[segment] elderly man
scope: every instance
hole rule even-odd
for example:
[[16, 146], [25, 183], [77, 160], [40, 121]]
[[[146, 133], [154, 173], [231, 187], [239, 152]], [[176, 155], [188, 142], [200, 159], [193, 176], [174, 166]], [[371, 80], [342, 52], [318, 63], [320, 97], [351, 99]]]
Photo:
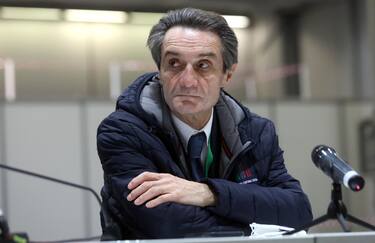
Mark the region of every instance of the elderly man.
[[104, 232], [109, 228], [122, 235], [117, 238], [169, 238], [231, 231], [249, 233], [249, 224], [255, 222], [295, 227], [309, 222], [312, 218], [310, 204], [298, 181], [288, 174], [284, 164], [283, 153], [279, 146], [273, 123], [252, 113], [223, 90], [230, 81], [237, 65], [237, 41], [236, 36], [223, 17], [218, 14], [197, 9], [187, 8], [170, 12], [153, 27], [149, 35], [148, 44], [159, 72], [145, 74], [133, 82], [118, 99], [115, 111], [99, 125], [97, 139], [98, 152], [103, 166], [105, 182], [102, 192], [104, 207], [102, 222]]

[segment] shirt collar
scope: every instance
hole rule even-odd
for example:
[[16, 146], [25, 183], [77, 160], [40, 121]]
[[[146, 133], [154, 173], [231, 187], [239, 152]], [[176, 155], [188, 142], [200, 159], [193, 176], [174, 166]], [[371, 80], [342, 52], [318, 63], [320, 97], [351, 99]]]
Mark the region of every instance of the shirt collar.
[[205, 133], [206, 137], [206, 144], [208, 144], [208, 141], [211, 133], [213, 118], [213, 110], [212, 108], [209, 121], [206, 124], [201, 130], [197, 130], [191, 127], [186, 123], [181, 120], [176, 116], [173, 113], [171, 114], [173, 122], [182, 141], [183, 146], [185, 150], [187, 152], [187, 148], [188, 142], [191, 136], [195, 135], [195, 134], [203, 131]]

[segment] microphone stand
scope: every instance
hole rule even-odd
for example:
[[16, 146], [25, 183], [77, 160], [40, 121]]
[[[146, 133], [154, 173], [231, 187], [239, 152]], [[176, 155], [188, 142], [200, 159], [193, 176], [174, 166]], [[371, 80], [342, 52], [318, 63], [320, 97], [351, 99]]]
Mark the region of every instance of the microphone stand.
[[350, 232], [350, 231], [347, 225], [347, 221], [351, 222], [369, 229], [375, 231], [375, 226], [372, 225], [353, 216], [347, 213], [347, 210], [342, 200], [341, 184], [333, 182], [332, 185], [331, 197], [331, 201], [328, 207], [327, 213], [322, 216], [317, 218], [311, 222], [307, 224], [297, 228], [295, 230], [289, 231], [282, 235], [290, 235], [298, 232], [302, 230], [306, 230], [311, 227], [331, 219], [336, 219], [339, 223], [344, 232]]
[[19, 173], [24, 174], [35, 177], [51, 181], [57, 183], [66, 185], [71, 187], [78, 188], [91, 192], [95, 197], [98, 202], [100, 207], [102, 207], [102, 203], [98, 194], [92, 189], [88, 187], [77, 184], [70, 182], [54, 178], [40, 174], [28, 171], [13, 167], [3, 164], [0, 163], [0, 168], [2, 168], [13, 171]]
[[[103, 209], [102, 203], [98, 194], [91, 188], [74, 183], [54, 178], [44, 175], [24, 170], [6, 165], [0, 163], [0, 168], [27, 175], [34, 177], [51, 181], [57, 183], [84, 190], [91, 192], [95, 197], [101, 209]], [[6, 221], [4, 217], [0, 217], [0, 243], [29, 242], [28, 237], [26, 233], [22, 233], [10, 234], [9, 232], [9, 228]], [[96, 236], [94, 237], [78, 239], [72, 239], [60, 241], [57, 242], [76, 241], [83, 241], [96, 239], [101, 238]]]

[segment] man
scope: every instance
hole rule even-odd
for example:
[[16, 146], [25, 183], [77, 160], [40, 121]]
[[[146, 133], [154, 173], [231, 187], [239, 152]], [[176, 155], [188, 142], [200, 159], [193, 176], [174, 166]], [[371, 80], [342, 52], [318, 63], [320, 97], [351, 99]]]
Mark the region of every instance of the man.
[[182, 237], [217, 232], [231, 231], [249, 233], [249, 224], [253, 222], [295, 227], [309, 222], [312, 218], [310, 205], [298, 182], [287, 173], [273, 123], [252, 113], [222, 90], [230, 81], [237, 65], [237, 38], [221, 15], [196, 9], [188, 8], [170, 12], [153, 27], [148, 38], [148, 45], [160, 72], [143, 75], [127, 88], [117, 101], [116, 110], [99, 125], [97, 138], [98, 152], [103, 166], [105, 181], [102, 192], [104, 207], [103, 222], [104, 234], [110, 223], [109, 228], [118, 224], [123, 238], [159, 238]]

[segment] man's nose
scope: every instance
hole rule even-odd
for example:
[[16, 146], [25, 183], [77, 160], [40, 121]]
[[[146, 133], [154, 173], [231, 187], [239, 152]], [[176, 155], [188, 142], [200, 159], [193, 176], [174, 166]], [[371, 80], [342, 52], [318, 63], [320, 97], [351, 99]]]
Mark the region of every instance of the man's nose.
[[181, 85], [182, 85], [187, 88], [196, 87], [198, 83], [198, 77], [196, 72], [192, 66], [193, 65], [187, 64], [189, 65], [186, 65], [184, 70], [183, 71], [181, 75]]

